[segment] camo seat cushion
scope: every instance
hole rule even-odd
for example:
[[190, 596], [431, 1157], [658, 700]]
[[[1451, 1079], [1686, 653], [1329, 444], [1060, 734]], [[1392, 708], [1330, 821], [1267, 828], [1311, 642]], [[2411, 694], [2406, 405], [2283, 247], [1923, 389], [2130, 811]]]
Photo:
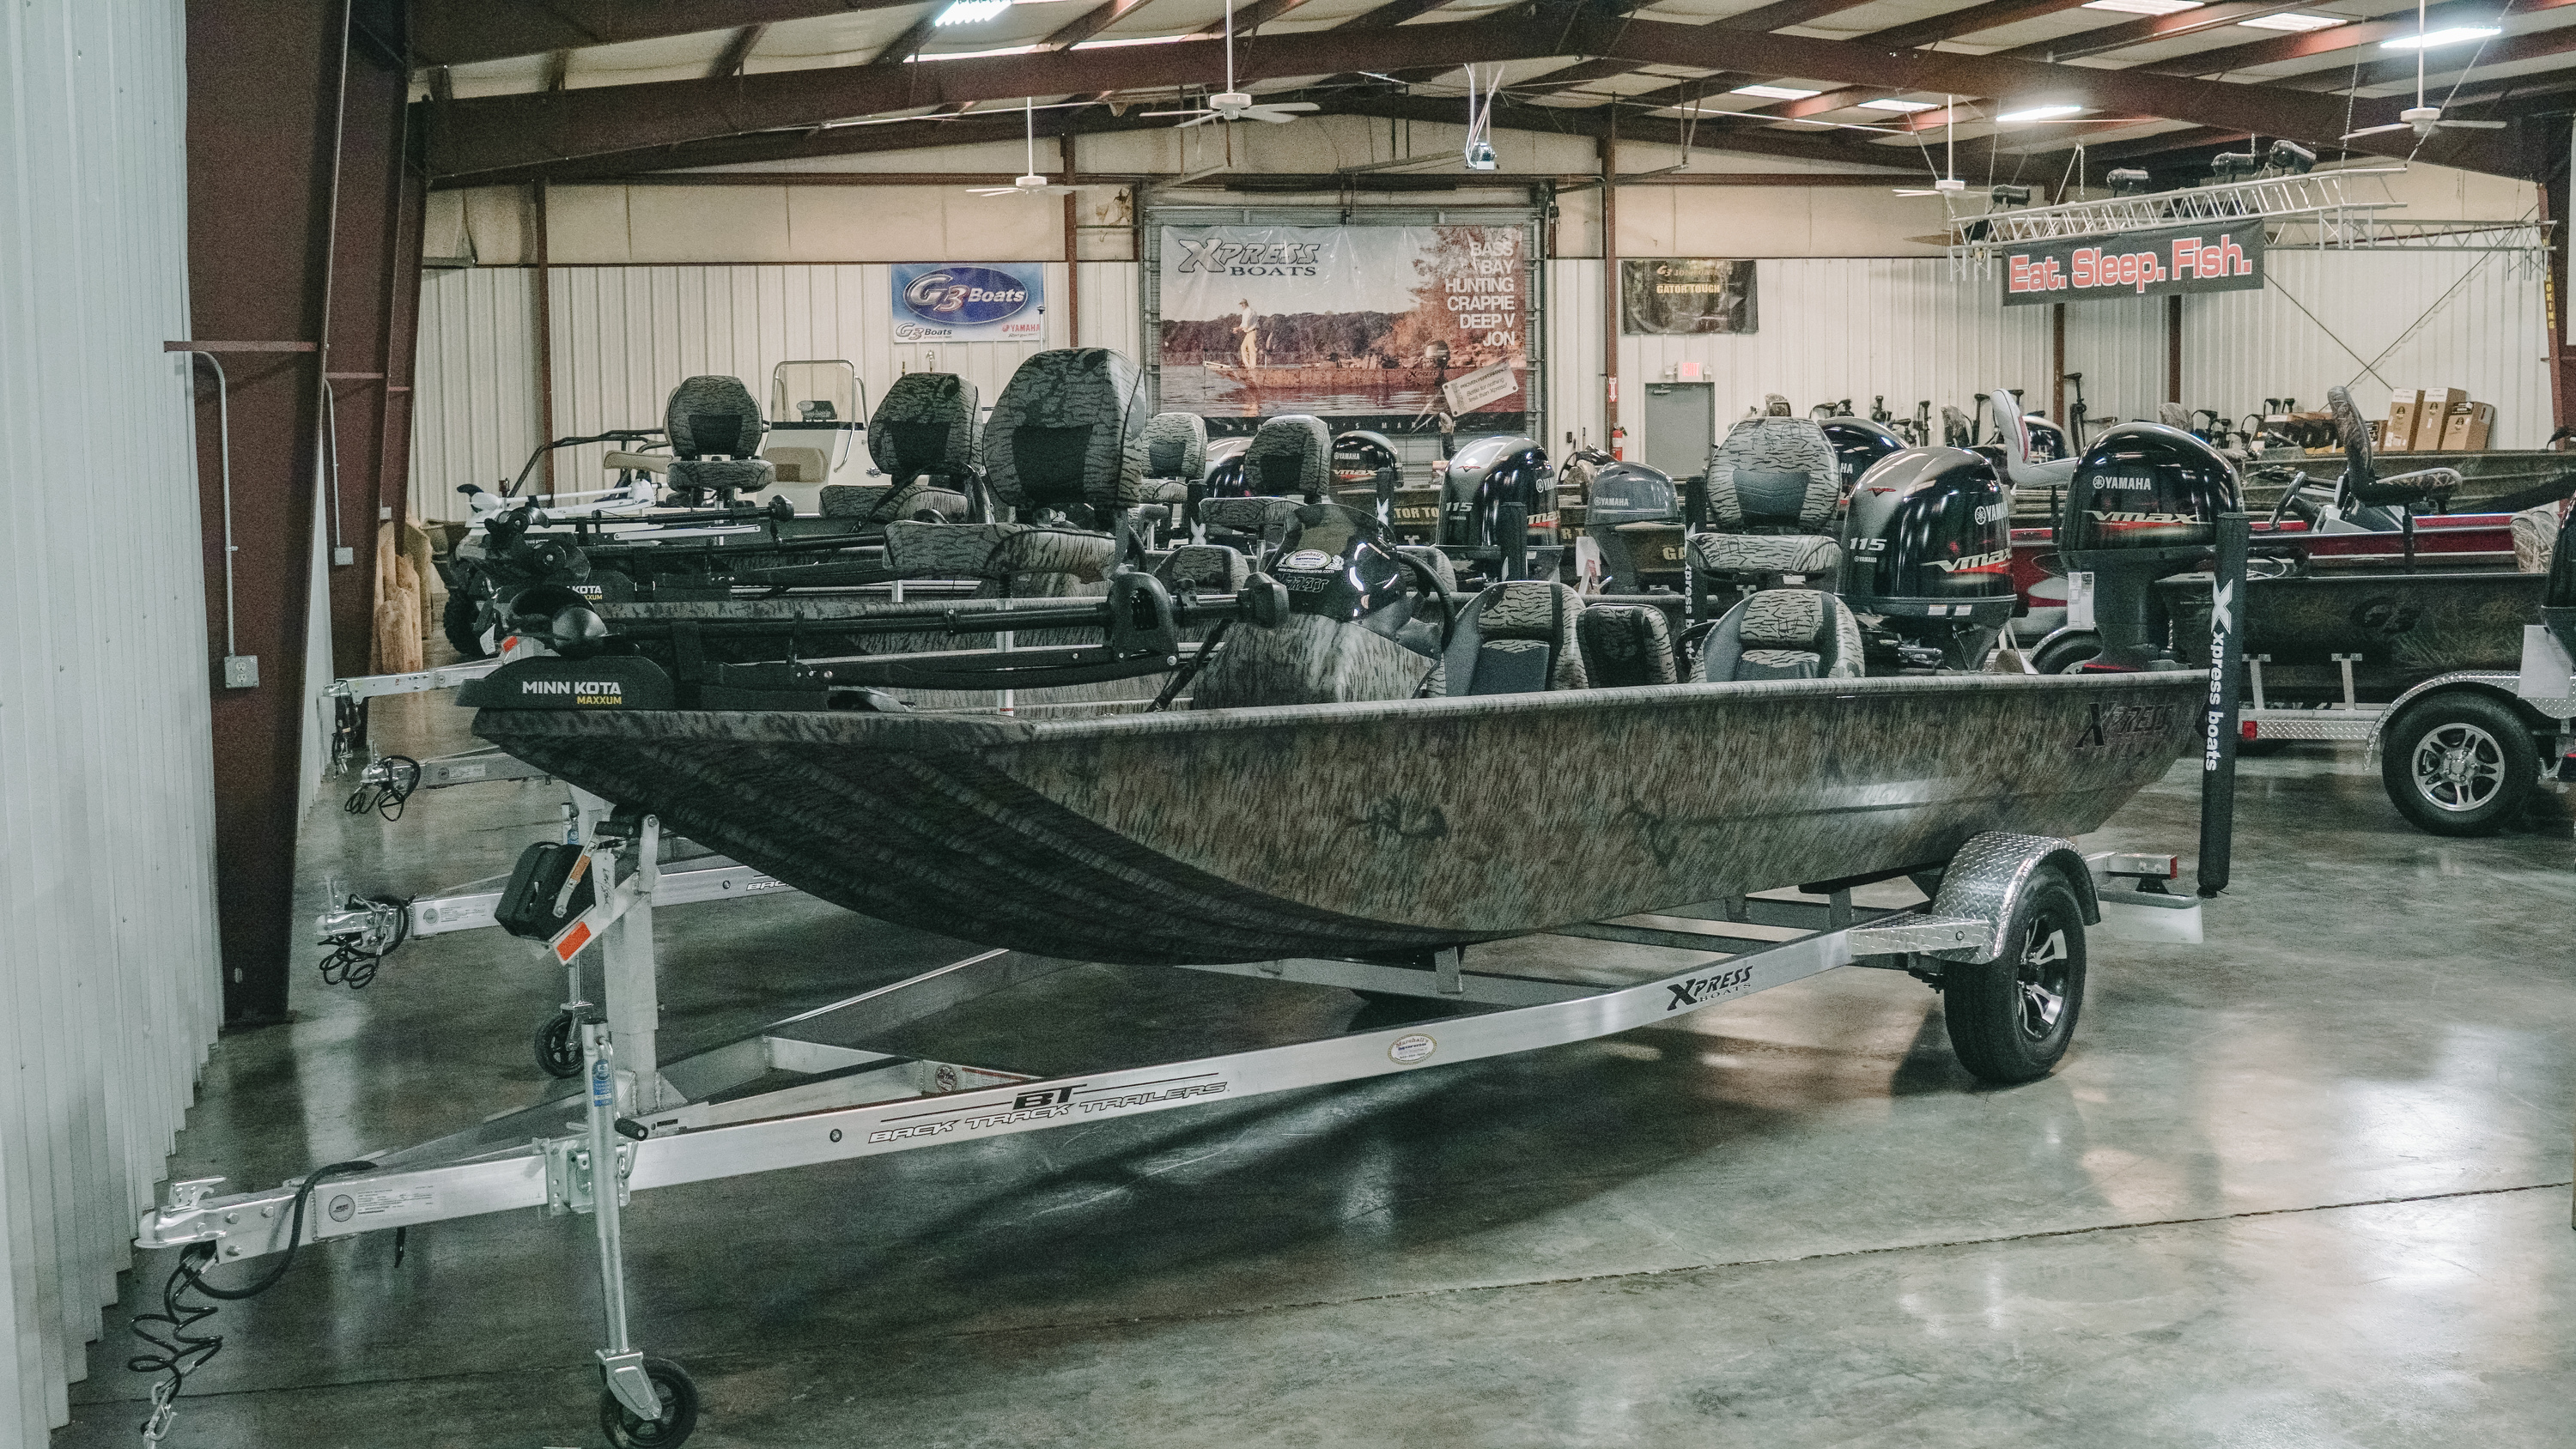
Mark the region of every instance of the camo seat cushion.
[[743, 459], [674, 458], [666, 475], [666, 485], [679, 492], [712, 495], [728, 489], [739, 494], [754, 493], [771, 487], [776, 482], [774, 465], [765, 459], [755, 457]]
[[1711, 527], [1725, 533], [1759, 529], [1814, 534], [1828, 529], [1842, 494], [1839, 459], [1821, 425], [1811, 418], [1762, 417], [1738, 421], [1713, 451], [1708, 476]]
[[1157, 479], [1149, 478], [1140, 482], [1138, 489], [1138, 502], [1150, 505], [1169, 505], [1185, 503], [1188, 497], [1189, 483], [1178, 479]]
[[1244, 451], [1242, 465], [1244, 483], [1264, 494], [1305, 496], [1322, 494], [1331, 486], [1331, 433], [1321, 419], [1307, 415], [1289, 414], [1265, 419]]
[[1856, 615], [1836, 595], [1809, 589], [1771, 589], [1751, 594], [1725, 615], [1707, 639], [1691, 669], [1692, 681], [1737, 682], [1754, 680], [1859, 677], [1865, 673], [1863, 647]]
[[700, 375], [685, 379], [667, 396], [664, 417], [666, 437], [677, 460], [692, 460], [718, 456], [734, 459], [756, 458], [766, 426], [759, 405], [739, 378], [720, 375]]
[[963, 520], [971, 509], [965, 494], [915, 480], [901, 485], [833, 484], [822, 488], [818, 505], [823, 516], [855, 519], [865, 522], [883, 523], [903, 519], [919, 519], [927, 512], [949, 521]]
[[1838, 569], [1842, 558], [1838, 543], [1828, 536], [1801, 534], [1759, 535], [1755, 534], [1704, 533], [1691, 536], [1689, 558], [1694, 569], [1707, 574], [1780, 576], [1825, 574]]
[[1525, 579], [1490, 585], [1462, 610], [1443, 661], [1445, 693], [1453, 697], [1585, 688], [1588, 680], [1576, 636], [1576, 621], [1585, 608], [1582, 596], [1568, 585]]
[[1155, 576], [1171, 590], [1187, 588], [1206, 593], [1235, 593], [1242, 588], [1251, 570], [1243, 555], [1233, 548], [1215, 545], [1183, 545], [1172, 550], [1154, 569]]
[[1576, 618], [1577, 640], [1591, 687], [1599, 688], [1670, 684], [1678, 682], [1669, 628], [1663, 609], [1636, 605], [1589, 605]]
[[887, 564], [910, 578], [979, 579], [997, 587], [979, 591], [979, 595], [1021, 597], [1063, 591], [1036, 576], [1064, 575], [1076, 583], [1096, 583], [1105, 578], [1115, 561], [1116, 543], [1107, 535], [1013, 523], [926, 523], [899, 519], [886, 525]]
[[1206, 472], [1208, 437], [1205, 419], [1198, 414], [1167, 412], [1155, 414], [1145, 428], [1145, 476], [1150, 479], [1196, 481]]
[[979, 391], [974, 383], [949, 373], [914, 372], [901, 375], [889, 388], [872, 415], [866, 433], [871, 459], [878, 470], [904, 484], [927, 472], [951, 482], [964, 480], [980, 465]]
[[1207, 527], [1274, 543], [1283, 533], [1288, 522], [1303, 504], [1297, 497], [1205, 498], [1199, 503], [1197, 517]]
[[1145, 398], [1143, 374], [1131, 360], [1107, 348], [1054, 349], [1032, 355], [1021, 364], [994, 404], [985, 436], [987, 479], [1001, 502], [1020, 509], [1083, 507], [1114, 511], [1136, 506], [1145, 463]]

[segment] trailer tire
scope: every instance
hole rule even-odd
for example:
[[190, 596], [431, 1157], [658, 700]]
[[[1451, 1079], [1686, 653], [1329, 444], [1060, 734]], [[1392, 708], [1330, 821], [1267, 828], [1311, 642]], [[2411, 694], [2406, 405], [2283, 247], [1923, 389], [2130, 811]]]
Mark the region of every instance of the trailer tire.
[[641, 1365], [661, 1400], [664, 1412], [658, 1419], [647, 1421], [634, 1414], [611, 1392], [602, 1392], [601, 1425], [612, 1445], [620, 1449], [674, 1449], [693, 1433], [699, 1410], [699, 1396], [692, 1380], [675, 1362], [647, 1356]]
[[2086, 947], [2083, 908], [2074, 890], [2054, 873], [2033, 884], [2005, 928], [2003, 949], [1995, 961], [1979, 965], [1952, 964], [1942, 970], [1946, 1026], [1955, 1055], [1972, 1075], [1994, 1085], [2016, 1084], [2044, 1078], [2068, 1049], [2080, 1012], [2086, 979]]
[[482, 631], [478, 625], [478, 602], [467, 593], [456, 591], [448, 594], [442, 613], [442, 625], [445, 636], [462, 659], [470, 661], [488, 657], [481, 640]]
[[2099, 636], [2088, 631], [2066, 635], [2047, 643], [2031, 656], [2032, 667], [2040, 675], [2065, 674], [2084, 661], [2097, 656], [2102, 651]]
[[2382, 739], [2382, 781], [2393, 804], [2412, 824], [2429, 833], [2447, 836], [2474, 836], [2494, 834], [2520, 815], [2536, 784], [2540, 756], [2529, 725], [2503, 702], [2479, 693], [2448, 689], [2410, 704], [2387, 729]]

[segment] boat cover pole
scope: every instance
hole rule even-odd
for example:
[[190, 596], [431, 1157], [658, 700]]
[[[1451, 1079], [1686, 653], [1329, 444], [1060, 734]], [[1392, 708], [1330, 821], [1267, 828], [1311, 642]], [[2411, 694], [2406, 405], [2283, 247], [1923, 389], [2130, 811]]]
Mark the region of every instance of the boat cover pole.
[[2197, 894], [2203, 898], [2216, 897], [2229, 885], [2232, 850], [2232, 827], [2240, 706], [2240, 675], [2243, 668], [2247, 562], [2250, 540], [2250, 516], [2242, 511], [2220, 514], [2210, 619], [2210, 675], [2206, 710]]

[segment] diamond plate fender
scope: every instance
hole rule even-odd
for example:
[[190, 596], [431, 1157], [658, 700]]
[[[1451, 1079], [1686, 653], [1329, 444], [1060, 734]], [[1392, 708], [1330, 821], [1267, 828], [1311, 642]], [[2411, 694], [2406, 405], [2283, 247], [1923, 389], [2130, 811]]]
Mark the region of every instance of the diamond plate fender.
[[2063, 878], [2076, 893], [2086, 924], [2099, 924], [2100, 910], [2092, 875], [2071, 841], [2058, 837], [1992, 832], [1973, 838], [1952, 858], [1930, 914], [1944, 919], [1981, 921], [1989, 925], [1991, 934], [1972, 948], [1924, 952], [1939, 959], [1979, 965], [1995, 960], [2010, 939], [2009, 926], [2030, 889], [2050, 871]]

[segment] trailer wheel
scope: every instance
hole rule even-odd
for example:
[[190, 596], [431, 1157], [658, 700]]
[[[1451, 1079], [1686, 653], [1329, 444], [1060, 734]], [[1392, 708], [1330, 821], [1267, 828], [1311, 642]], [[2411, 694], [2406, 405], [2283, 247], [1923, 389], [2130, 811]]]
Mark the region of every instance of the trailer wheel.
[[699, 1410], [698, 1392], [690, 1378], [675, 1362], [647, 1356], [640, 1365], [653, 1384], [662, 1406], [661, 1417], [648, 1421], [635, 1414], [611, 1392], [602, 1392], [601, 1426], [616, 1449], [673, 1449], [687, 1439], [694, 1430]]
[[2031, 656], [2032, 667], [2041, 675], [2066, 674], [2079, 664], [2098, 655], [2102, 649], [2099, 637], [2089, 632], [2068, 634], [2045, 645]]
[[535, 1060], [543, 1072], [556, 1079], [570, 1079], [580, 1075], [583, 1068], [583, 1056], [579, 1034], [580, 1018], [570, 1011], [562, 1011], [544, 1023], [536, 1031], [533, 1044]]
[[461, 591], [448, 594], [442, 613], [443, 633], [462, 659], [470, 661], [487, 657], [481, 638], [476, 599]]
[[2384, 787], [2398, 810], [2420, 829], [2437, 835], [2469, 836], [2493, 834], [2519, 814], [2534, 788], [2540, 761], [2530, 727], [2501, 701], [2466, 691], [2444, 691], [2409, 706], [2383, 736], [2382, 765]]
[[2082, 908], [2072, 888], [2055, 876], [2034, 885], [2007, 929], [2007, 946], [1994, 962], [1981, 965], [1949, 965], [1942, 970], [1946, 1026], [1955, 1054], [1971, 1074], [1986, 1082], [2006, 1085], [2032, 1081], [2047, 1075], [2068, 1048], [2080, 1012], [2086, 977], [2086, 943]]

